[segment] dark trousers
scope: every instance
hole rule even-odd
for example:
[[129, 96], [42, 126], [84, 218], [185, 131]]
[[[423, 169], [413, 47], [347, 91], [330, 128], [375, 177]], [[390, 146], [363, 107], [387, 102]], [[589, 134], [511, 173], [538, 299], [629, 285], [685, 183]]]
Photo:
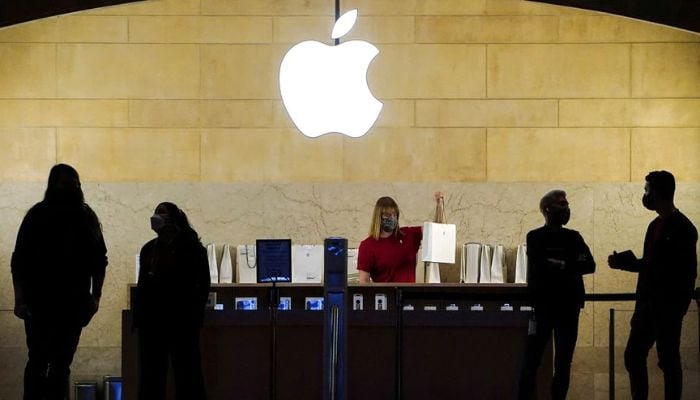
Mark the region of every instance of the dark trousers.
[[25, 320], [25, 329], [28, 352], [28, 361], [25, 368], [24, 383], [24, 400], [63, 400], [68, 398], [70, 368], [79, 340], [82, 328], [79, 324], [57, 319], [48, 319], [33, 317]]
[[637, 303], [631, 322], [631, 329], [624, 356], [626, 368], [629, 374], [632, 400], [646, 400], [648, 396], [648, 383], [647, 360], [648, 354], [652, 346], [656, 343], [659, 362], [658, 364], [664, 375], [664, 391], [666, 400], [681, 400], [682, 384], [683, 376], [679, 349], [682, 323], [685, 312], [672, 307], [654, 306], [648, 303]]
[[518, 400], [533, 399], [536, 376], [545, 348], [554, 333], [554, 375], [551, 388], [552, 400], [558, 400], [565, 399], [568, 391], [569, 385], [571, 365], [577, 340], [579, 315], [580, 310], [577, 306], [560, 310], [542, 310], [536, 309], [536, 327], [535, 332], [529, 332], [527, 340], [526, 349], [519, 382]]
[[139, 400], [165, 400], [169, 360], [172, 364], [175, 387], [175, 398], [179, 400], [205, 400], [206, 396], [201, 365], [200, 345], [199, 336], [200, 332], [198, 328], [173, 327], [173, 329], [151, 328], [139, 328]]

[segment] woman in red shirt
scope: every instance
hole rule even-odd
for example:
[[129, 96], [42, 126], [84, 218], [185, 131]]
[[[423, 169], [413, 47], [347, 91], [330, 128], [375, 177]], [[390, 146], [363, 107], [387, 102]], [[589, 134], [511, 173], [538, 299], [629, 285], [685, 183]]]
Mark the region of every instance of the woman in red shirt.
[[[416, 269], [416, 255], [422, 241], [422, 226], [400, 228], [399, 223], [400, 210], [396, 202], [390, 197], [380, 197], [375, 204], [369, 236], [361, 242], [358, 252], [358, 265], [359, 279], [361, 283], [378, 282], [393, 282], [414, 283], [416, 279], [415, 273]], [[440, 192], [435, 192], [435, 200], [439, 201], [444, 195]]]

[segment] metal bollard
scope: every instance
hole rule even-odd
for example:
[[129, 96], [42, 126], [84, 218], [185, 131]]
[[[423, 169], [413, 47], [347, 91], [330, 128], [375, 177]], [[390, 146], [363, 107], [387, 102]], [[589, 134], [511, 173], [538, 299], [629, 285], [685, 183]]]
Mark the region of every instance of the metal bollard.
[[104, 400], [122, 400], [122, 377], [104, 376]]
[[97, 392], [97, 383], [88, 381], [89, 382], [74, 382], [74, 394], [75, 392], [74, 400], [96, 400]]

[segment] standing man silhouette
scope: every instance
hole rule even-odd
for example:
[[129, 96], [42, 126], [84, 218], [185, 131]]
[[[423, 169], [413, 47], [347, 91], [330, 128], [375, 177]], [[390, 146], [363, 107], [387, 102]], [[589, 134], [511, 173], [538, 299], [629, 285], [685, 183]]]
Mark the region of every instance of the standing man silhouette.
[[674, 206], [675, 178], [668, 171], [652, 171], [646, 177], [645, 191], [642, 202], [645, 208], [654, 211], [659, 215], [649, 224], [645, 237], [643, 257], [639, 260], [630, 250], [608, 256], [609, 267], [638, 273], [635, 310], [631, 320], [631, 329], [624, 355], [625, 365], [629, 374], [632, 400], [646, 400], [648, 396], [648, 375], [646, 362], [650, 348], [656, 343], [659, 365], [664, 374], [665, 400], [681, 400], [683, 375], [679, 349], [682, 323], [692, 298], [697, 274], [697, 261], [696, 244], [698, 237], [697, 230], [690, 220]]
[[67, 399], [71, 364], [83, 329], [98, 310], [107, 263], [106, 250], [98, 218], [91, 208], [85, 203], [77, 171], [69, 165], [59, 164], [51, 168], [44, 199], [29, 210], [23, 220], [19, 230], [11, 262], [11, 267], [15, 298], [14, 314], [24, 320], [28, 355], [24, 378], [24, 400], [62, 400]]
[[562, 400], [566, 398], [569, 386], [571, 365], [577, 340], [580, 309], [583, 308], [585, 292], [582, 275], [595, 272], [595, 264], [592, 254], [579, 232], [564, 228], [570, 217], [570, 210], [565, 191], [554, 190], [547, 193], [540, 201], [540, 209], [545, 219], [545, 225], [527, 233], [528, 268], [528, 286], [530, 302], [534, 307], [534, 316], [528, 335], [525, 354], [520, 376], [518, 400], [532, 399], [537, 370], [546, 346], [553, 334], [555, 351], [554, 362], [554, 375], [551, 387], [551, 399]]

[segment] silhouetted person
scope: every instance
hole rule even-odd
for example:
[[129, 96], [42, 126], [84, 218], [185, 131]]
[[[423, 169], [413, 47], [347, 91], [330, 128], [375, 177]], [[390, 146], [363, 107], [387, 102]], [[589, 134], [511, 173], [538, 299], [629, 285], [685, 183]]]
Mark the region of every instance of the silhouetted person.
[[679, 350], [682, 322], [693, 296], [697, 264], [696, 244], [698, 236], [696, 228], [689, 219], [674, 206], [675, 178], [668, 171], [653, 171], [646, 176], [645, 192], [642, 200], [643, 206], [659, 215], [649, 224], [644, 241], [643, 257], [639, 259], [630, 251], [615, 253], [608, 258], [609, 267], [638, 273], [635, 310], [631, 320], [631, 329], [624, 357], [629, 376], [633, 400], [648, 399], [648, 377], [646, 361], [650, 348], [656, 343], [659, 365], [664, 374], [665, 400], [681, 399], [682, 388], [682, 368]]
[[570, 211], [565, 191], [555, 190], [546, 194], [540, 201], [540, 209], [545, 219], [545, 225], [527, 233], [528, 270], [527, 271], [530, 302], [534, 309], [534, 314], [528, 334], [525, 354], [520, 377], [518, 399], [532, 399], [536, 375], [544, 350], [554, 332], [554, 375], [551, 388], [551, 395], [553, 400], [565, 399], [569, 386], [570, 370], [577, 339], [580, 310], [583, 306], [585, 293], [582, 275], [595, 272], [595, 263], [588, 247], [581, 236], [577, 231], [563, 228], [569, 221]]
[[106, 250], [98, 217], [84, 201], [78, 174], [73, 167], [60, 163], [51, 169], [44, 199], [29, 210], [23, 220], [19, 230], [11, 262], [15, 301], [14, 314], [24, 320], [28, 355], [24, 379], [24, 400], [42, 399], [67, 399], [71, 363], [78, 344], [81, 332], [98, 310], [107, 263]]
[[173, 368], [176, 400], [202, 400], [206, 398], [201, 366], [200, 345], [200, 333], [210, 286], [210, 278], [207, 253], [197, 233], [190, 225], [185, 213], [173, 203], [163, 202], [157, 206], [151, 220], [151, 226], [158, 236], [144, 245], [140, 253], [140, 269], [134, 305], [134, 326], [138, 329], [139, 347], [139, 400], [161, 400], [165, 398], [168, 365], [170, 359]]

